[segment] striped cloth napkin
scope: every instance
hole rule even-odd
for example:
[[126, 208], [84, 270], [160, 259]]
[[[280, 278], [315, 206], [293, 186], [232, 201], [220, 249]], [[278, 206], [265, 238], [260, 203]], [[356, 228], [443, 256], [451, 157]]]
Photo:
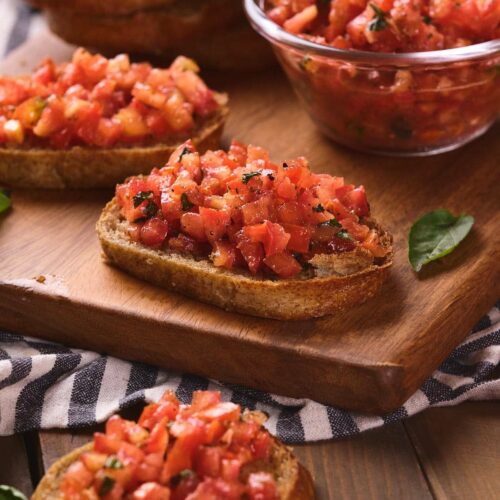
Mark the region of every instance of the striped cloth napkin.
[[[74, 428], [102, 422], [113, 413], [135, 404], [156, 401], [166, 389], [173, 389], [181, 401], [189, 402], [193, 391], [200, 389], [220, 390], [224, 398], [250, 408], [265, 411], [269, 416], [267, 428], [287, 443], [298, 443], [351, 436], [407, 417], [432, 406], [455, 405], [465, 400], [500, 399], [500, 381], [497, 368], [500, 362], [500, 302], [479, 323], [466, 339], [441, 366], [403, 406], [390, 414], [382, 416], [370, 416], [346, 411], [305, 399], [291, 399], [233, 385], [223, 384], [193, 376], [176, 374], [138, 363], [131, 363], [101, 354], [76, 349], [0, 331], [0, 436], [30, 430], [53, 428]], [[46, 29], [42, 17], [20, 0], [0, 0], [0, 55], [5, 55], [34, 35]]]
[[89, 351], [75, 349], [0, 331], [0, 436], [36, 429], [81, 427], [101, 422], [115, 412], [139, 403], [156, 401], [166, 389], [173, 389], [181, 401], [188, 403], [194, 390], [219, 390], [224, 398], [249, 408], [262, 410], [270, 416], [266, 427], [286, 443], [301, 443], [336, 438], [343, 438], [405, 418], [433, 406], [455, 405], [465, 400], [500, 399], [500, 381], [497, 368], [500, 363], [500, 301], [440, 367], [402, 407], [387, 415], [375, 416], [346, 411], [305, 399], [292, 399], [242, 387], [165, 371], [143, 364], [128, 362]]

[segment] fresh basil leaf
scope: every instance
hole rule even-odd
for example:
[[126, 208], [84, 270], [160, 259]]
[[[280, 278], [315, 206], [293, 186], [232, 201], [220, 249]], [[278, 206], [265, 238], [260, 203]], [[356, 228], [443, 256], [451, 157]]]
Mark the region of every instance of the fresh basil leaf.
[[335, 236], [339, 238], [346, 239], [352, 239], [351, 235], [345, 229], [341, 229], [343, 230], [338, 231]]
[[370, 4], [370, 6], [374, 12], [374, 16], [368, 25], [368, 29], [371, 31], [381, 31], [385, 29], [388, 25], [386, 18], [386, 13], [379, 7], [375, 4]]
[[115, 470], [124, 468], [124, 467], [123, 463], [119, 460], [117, 456], [109, 456], [106, 460], [104, 467], [107, 468], [111, 469], [115, 469]]
[[101, 485], [99, 489], [98, 495], [101, 497], [105, 496], [114, 488], [116, 481], [115, 479], [108, 476], [105, 476]]
[[457, 217], [453, 215], [446, 209], [438, 209], [423, 216], [414, 223], [410, 230], [409, 237], [409, 260], [414, 270], [418, 273], [423, 266], [452, 252], [467, 235], [474, 224], [474, 217], [464, 214]]
[[143, 202], [149, 199], [153, 196], [153, 192], [151, 191], [141, 191], [134, 195], [133, 200], [134, 208], [138, 208]]
[[260, 176], [261, 174], [262, 173], [257, 171], [255, 172], [244, 173], [242, 176], [242, 181], [245, 185], [246, 184], [250, 181], [250, 179], [256, 176]]
[[27, 499], [25, 495], [15, 488], [5, 485], [0, 485], [0, 500], [27, 500]]
[[194, 204], [190, 202], [186, 193], [184, 191], [181, 195], [181, 201], [182, 209], [183, 211], [187, 211], [191, 209], [194, 205]]
[[10, 193], [8, 190], [2, 189], [0, 187], [0, 214], [8, 210], [11, 206], [11, 200]]

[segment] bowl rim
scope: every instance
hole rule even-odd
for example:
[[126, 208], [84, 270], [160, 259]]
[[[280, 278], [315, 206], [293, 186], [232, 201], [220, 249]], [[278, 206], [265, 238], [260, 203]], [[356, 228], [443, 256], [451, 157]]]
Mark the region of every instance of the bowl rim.
[[313, 54], [351, 62], [374, 64], [383, 64], [399, 66], [409, 66], [421, 64], [434, 64], [453, 63], [481, 59], [494, 55], [500, 55], [500, 39], [480, 43], [463, 47], [432, 51], [400, 53], [386, 53], [334, 48], [330, 46], [310, 41], [289, 33], [269, 18], [261, 7], [262, 0], [244, 0], [244, 6], [246, 14], [253, 28], [266, 39], [274, 44], [283, 45], [305, 52], [309, 55]]

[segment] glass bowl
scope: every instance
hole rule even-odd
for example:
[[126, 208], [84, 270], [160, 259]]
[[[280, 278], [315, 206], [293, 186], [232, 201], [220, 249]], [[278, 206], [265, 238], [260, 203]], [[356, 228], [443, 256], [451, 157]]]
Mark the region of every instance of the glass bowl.
[[309, 41], [289, 33], [269, 19], [261, 7], [262, 2], [258, 0], [244, 0], [246, 12], [254, 29], [270, 42], [297, 95], [320, 130], [335, 141], [356, 149], [373, 153], [406, 156], [426, 156], [456, 149], [486, 132], [500, 115], [500, 39], [459, 48], [435, 51], [396, 54], [339, 49]]

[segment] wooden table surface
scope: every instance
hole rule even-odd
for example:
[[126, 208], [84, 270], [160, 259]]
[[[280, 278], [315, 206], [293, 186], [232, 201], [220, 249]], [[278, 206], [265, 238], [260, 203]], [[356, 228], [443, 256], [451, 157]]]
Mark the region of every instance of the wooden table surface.
[[[430, 409], [403, 422], [398, 422], [347, 440], [313, 444], [295, 447], [297, 455], [314, 476], [318, 499], [413, 499], [418, 500], [435, 499], [456, 499], [479, 500], [498, 499], [500, 490], [500, 402], [468, 402], [456, 407]], [[94, 429], [85, 429], [74, 432], [62, 431], [48, 431], [0, 438], [0, 483], [13, 485], [29, 495], [43, 473], [57, 458], [89, 440]]]

